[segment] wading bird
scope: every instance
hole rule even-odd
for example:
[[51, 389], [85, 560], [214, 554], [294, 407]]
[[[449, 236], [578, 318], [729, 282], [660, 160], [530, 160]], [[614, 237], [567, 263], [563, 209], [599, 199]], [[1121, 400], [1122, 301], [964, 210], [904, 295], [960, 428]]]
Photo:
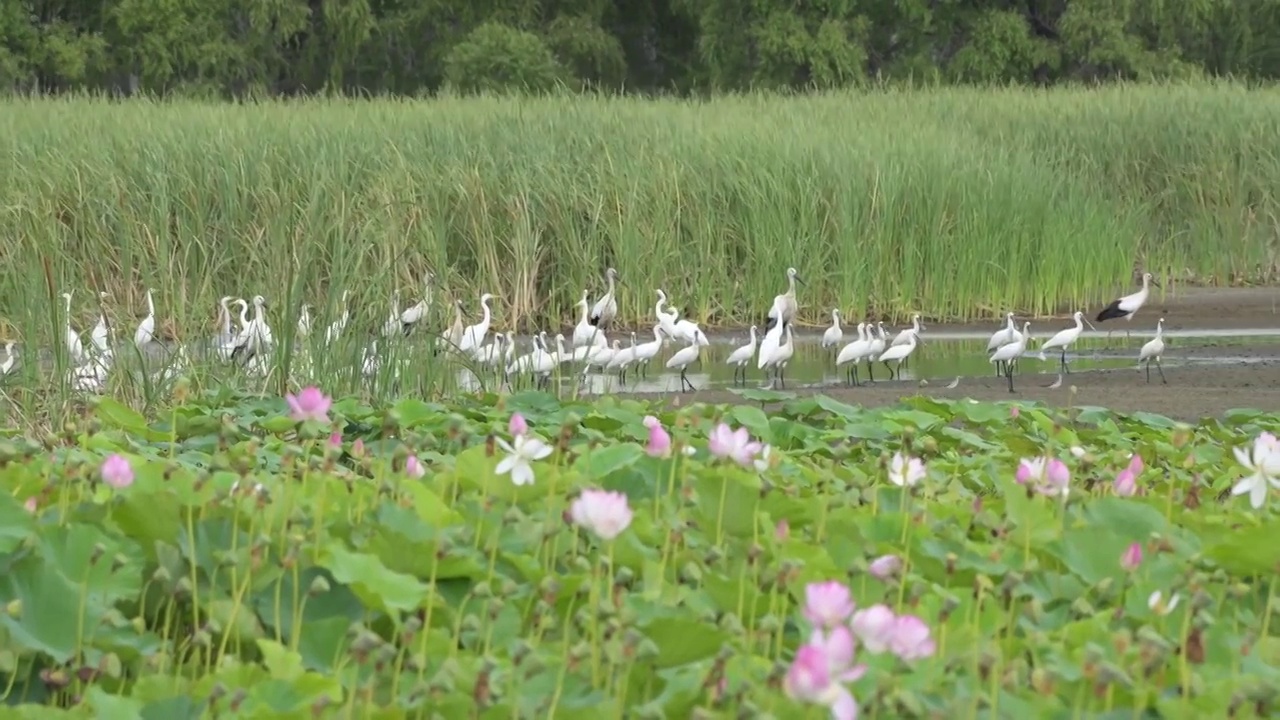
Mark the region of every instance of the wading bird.
[[572, 340], [573, 347], [581, 347], [596, 344], [607, 344], [607, 340], [602, 331], [590, 323], [589, 291], [584, 289], [580, 299], [577, 304], [581, 311], [580, 319], [574, 329]]
[[70, 320], [70, 311], [71, 307], [72, 293], [68, 292], [60, 294], [65, 302], [65, 316], [64, 331], [65, 341], [72, 363], [78, 363], [83, 362], [86, 356], [79, 333], [72, 328]]
[[107, 355], [111, 354], [110, 327], [106, 311], [105, 300], [110, 294], [102, 290], [99, 294], [99, 319], [91, 333], [91, 341], [99, 355]]
[[[765, 371], [767, 377], [769, 369], [774, 372], [768, 387], [772, 387], [776, 379], [780, 387], [785, 388], [785, 380], [784, 371], [785, 367], [794, 353], [794, 348], [791, 325], [788, 321], [777, 325], [765, 334], [760, 345], [757, 365], [759, 369]], [[785, 330], [786, 342], [781, 342]]]
[[666, 369], [680, 369], [681, 391], [684, 392], [686, 387], [691, 391], [697, 390], [686, 377], [686, 371], [689, 366], [698, 360], [700, 351], [700, 343], [695, 339], [686, 347], [673, 354], [666, 363]]
[[[1020, 335], [1014, 323], [1015, 314], [1009, 311], [1006, 315], [1007, 326], [1003, 328], [992, 335], [986, 348], [987, 352], [992, 352], [1002, 346], [1017, 341]], [[1002, 364], [996, 364], [996, 371], [997, 377], [1002, 376]]]
[[822, 337], [821, 345], [822, 349], [833, 348], [840, 344], [843, 338], [843, 331], [840, 324], [840, 310], [837, 308], [832, 310], [832, 325], [826, 329]]
[[1167, 384], [1160, 361], [1165, 345], [1162, 335], [1164, 318], [1159, 318], [1155, 337], [1149, 341], [1141, 348], [1139, 356], [1139, 364], [1146, 363], [1146, 381], [1150, 383], [1150, 365], [1153, 360], [1158, 370], [1162, 383]]
[[1019, 357], [1025, 352], [1027, 344], [1030, 338], [1029, 331], [1030, 322], [1025, 322], [1023, 328], [1021, 337], [1015, 341], [999, 347], [990, 358], [990, 362], [995, 363], [1002, 360], [1004, 364], [1004, 374], [1008, 381], [1009, 392], [1014, 392], [1013, 377], [1013, 371]]
[[[921, 317], [919, 313], [915, 313], [912, 317], [912, 326], [899, 332], [894, 338], [890, 344], [890, 348], [907, 344], [909, 336], [914, 336], [918, 342], [920, 333], [924, 328], [921, 322]], [[903, 357], [903, 364], [909, 365], [909, 354]]]
[[474, 353], [479, 349], [487, 334], [491, 323], [492, 317], [489, 303], [495, 297], [491, 294], [486, 292], [480, 296], [480, 304], [482, 308], [482, 318], [480, 322], [465, 328], [459, 346], [460, 351], [464, 353]]
[[0, 376], [8, 374], [14, 367], [16, 360], [16, 356], [13, 351], [15, 344], [13, 341], [9, 341], [4, 344], [6, 359], [0, 365]]
[[155, 307], [153, 299], [153, 290], [148, 288], [146, 292], [145, 297], [148, 309], [148, 314], [139, 324], [135, 332], [134, 341], [136, 347], [141, 351], [154, 340], [155, 320]]
[[789, 267], [786, 272], [788, 280], [788, 289], [785, 293], [775, 296], [773, 304], [768, 313], [765, 328], [767, 333], [773, 330], [780, 321], [785, 324], [791, 324], [794, 320], [798, 306], [796, 299], [796, 284], [804, 284], [794, 267]]
[[734, 382], [736, 386], [741, 378], [741, 383], [745, 385], [746, 379], [746, 368], [751, 359], [755, 354], [757, 343], [757, 325], [752, 325], [750, 329], [750, 339], [748, 343], [735, 349], [726, 360], [726, 364], [734, 366]]
[[[1152, 273], [1144, 272], [1142, 279], [1142, 288], [1136, 292], [1113, 301], [1095, 317], [1099, 323], [1110, 319], [1123, 318], [1130, 322], [1134, 314], [1145, 304], [1149, 296], [1151, 284], [1160, 288], [1160, 284], [1153, 279]], [[1130, 330], [1126, 328], [1126, 340], [1131, 340]], [[1108, 337], [1109, 341], [1111, 334], [1109, 330]]]
[[873, 369], [875, 360], [885, 351], [887, 343], [887, 335], [882, 321], [877, 321], [875, 328], [875, 336], [870, 338], [870, 327], [869, 330], [869, 335], [871, 343], [869, 351], [864, 357], [867, 364], [868, 375], [869, 381], [874, 381]]
[[606, 272], [607, 292], [600, 298], [592, 309], [588, 320], [592, 326], [606, 328], [610, 327], [617, 313], [616, 290], [615, 284], [618, 282], [617, 271], [611, 267]]
[[1058, 332], [1040, 346], [1038, 358], [1042, 361], [1047, 361], [1045, 352], [1048, 350], [1059, 349], [1061, 353], [1060, 367], [1063, 373], [1069, 374], [1070, 370], [1066, 358], [1066, 351], [1079, 337], [1083, 331], [1085, 322], [1083, 312], [1078, 311], [1073, 314], [1075, 326]]
[[432, 299], [432, 289], [431, 285], [433, 277], [432, 273], [428, 272], [423, 277], [424, 294], [420, 301], [402, 312], [400, 318], [403, 334], [407, 336], [422, 318], [428, 313]]
[[849, 385], [858, 386], [857, 366], [860, 361], [871, 353], [873, 341], [868, 332], [870, 325], [866, 323], [859, 323], [857, 327], [857, 339], [851, 342], [841, 349], [836, 359], [836, 365], [837, 369], [844, 365], [848, 365], [846, 381]]
[[650, 360], [657, 356], [660, 351], [664, 341], [664, 335], [660, 326], [656, 324], [653, 329], [654, 341], [648, 341], [635, 347], [633, 361], [639, 364], [642, 378], [647, 376], [647, 366]]
[[[881, 354], [878, 359], [890, 370], [890, 380], [900, 377], [900, 370], [904, 362], [915, 350], [919, 341], [918, 336], [913, 332], [909, 332], [903, 344], [890, 347]], [[896, 367], [889, 365], [890, 361], [897, 361]]]

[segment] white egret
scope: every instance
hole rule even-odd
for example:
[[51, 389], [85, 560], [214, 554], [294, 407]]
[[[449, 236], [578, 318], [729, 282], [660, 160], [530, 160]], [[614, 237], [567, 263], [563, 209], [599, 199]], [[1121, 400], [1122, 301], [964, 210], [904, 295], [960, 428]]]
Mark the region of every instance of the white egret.
[[428, 272], [423, 277], [424, 294], [418, 303], [404, 310], [399, 317], [404, 334], [408, 335], [420, 320], [426, 316], [432, 301], [432, 273]]
[[634, 361], [640, 365], [642, 377], [647, 376], [647, 366], [650, 360], [657, 356], [661, 349], [664, 341], [664, 336], [660, 326], [655, 325], [653, 329], [654, 340], [635, 346]]
[[[783, 322], [767, 332], [761, 343], [758, 358], [758, 369], [764, 370], [771, 369], [780, 387], [785, 388], [784, 369], [794, 353], [794, 347], [791, 323]], [[780, 342], [784, 329], [786, 337], [786, 343]], [[770, 387], [774, 384], [771, 379]]]
[[254, 326], [255, 340], [259, 345], [268, 346], [274, 343], [273, 333], [266, 321], [264, 311], [267, 303], [264, 297], [260, 295], [255, 295], [252, 302], [255, 310], [254, 317], [251, 324]]
[[136, 347], [141, 350], [153, 341], [155, 325], [155, 307], [153, 299], [153, 290], [148, 288], [146, 292], [145, 297], [148, 309], [148, 314], [139, 324], [135, 332], [134, 341]]
[[3, 363], [0, 363], [0, 376], [8, 374], [14, 367], [16, 360], [16, 356], [13, 351], [15, 344], [13, 341], [9, 341], [4, 344], [4, 349], [6, 357]]
[[401, 312], [399, 306], [399, 291], [395, 290], [392, 294], [391, 307], [390, 313], [382, 328], [382, 336], [388, 337], [402, 331]]
[[110, 339], [110, 328], [105, 306], [105, 300], [109, 293], [103, 291], [99, 293], [99, 318], [97, 323], [91, 333], [91, 341], [100, 355], [111, 354]]
[[791, 324], [794, 320], [798, 306], [796, 299], [796, 286], [797, 282], [803, 285], [804, 281], [799, 277], [795, 267], [789, 267], [786, 272], [788, 280], [788, 288], [787, 292], [776, 296], [767, 317], [766, 328], [766, 333], [774, 328], [780, 320], [786, 324]]
[[596, 303], [592, 309], [588, 319], [591, 325], [597, 327], [608, 328], [616, 316], [617, 312], [616, 291], [617, 271], [610, 266], [605, 273], [608, 290]]
[[[900, 370], [903, 363], [916, 349], [918, 342], [918, 336], [913, 332], [908, 335], [905, 344], [893, 345], [879, 355], [878, 361], [884, 363], [891, 373], [890, 379], [900, 378]], [[896, 367], [888, 365], [890, 361], [897, 361]]]
[[637, 336], [635, 332], [631, 332], [631, 345], [627, 348], [618, 349], [618, 344], [615, 340], [615, 352], [613, 356], [606, 367], [606, 371], [613, 370], [617, 370], [619, 374], [619, 381], [625, 383], [626, 370], [636, 360], [637, 342]]
[[1150, 367], [1152, 360], [1156, 364], [1162, 383], [1167, 384], [1167, 380], [1164, 376], [1160, 360], [1165, 348], [1165, 343], [1163, 339], [1163, 326], [1164, 318], [1159, 318], [1155, 337], [1142, 346], [1139, 356], [1139, 364], [1146, 363], [1146, 377], [1148, 384], [1150, 380]]
[[840, 310], [837, 308], [832, 310], [832, 325], [825, 330], [820, 343], [822, 348], [834, 348], [841, 343], [843, 336], [843, 331], [840, 324]]
[[1083, 331], [1085, 322], [1083, 311], [1078, 311], [1073, 314], [1075, 326], [1060, 331], [1040, 345], [1038, 357], [1042, 362], [1047, 360], [1045, 351], [1055, 349], [1060, 349], [1061, 355], [1060, 367], [1064, 373], [1069, 374], [1069, 367], [1066, 358], [1066, 352], [1069, 346], [1076, 342]]
[[603, 333], [590, 322], [589, 292], [584, 289], [577, 305], [581, 309], [580, 318], [574, 330], [572, 341], [573, 347], [580, 347], [595, 344], [603, 344], [607, 343]]
[[300, 338], [306, 338], [309, 334], [311, 329], [312, 321], [310, 310], [311, 306], [305, 303], [301, 305], [300, 314], [297, 325], [297, 336]]
[[[987, 352], [992, 352], [1002, 346], [1016, 341], [1019, 336], [1019, 332], [1016, 328], [1014, 321], [1015, 315], [1013, 312], [1007, 312], [1006, 317], [1007, 325], [1003, 328], [992, 335], [986, 348]], [[997, 364], [996, 369], [997, 377], [1002, 375], [1002, 369], [1000, 364]]]
[[502, 355], [504, 342], [504, 334], [495, 332], [493, 336], [493, 341], [477, 352], [475, 356], [476, 360], [482, 365], [487, 366], [494, 366], [502, 359]]
[[[1142, 279], [1142, 288], [1138, 291], [1115, 300], [1098, 313], [1095, 319], [1099, 322], [1117, 318], [1124, 318], [1129, 322], [1133, 316], [1145, 303], [1149, 296], [1151, 285], [1160, 286], [1153, 278], [1152, 273], [1144, 272]], [[1126, 333], [1127, 340], [1131, 340], [1131, 335], [1127, 326]], [[1111, 334], [1109, 330], [1108, 340]]]
[[219, 321], [220, 331], [212, 338], [212, 344], [215, 353], [219, 358], [224, 360], [228, 359], [235, 346], [236, 335], [232, 330], [232, 318], [229, 304], [235, 299], [230, 296], [224, 296], [219, 301]]
[[669, 369], [680, 369], [681, 391], [684, 392], [686, 385], [691, 392], [697, 390], [686, 377], [687, 367], [698, 360], [701, 346], [695, 339], [686, 347], [673, 354], [664, 365]]
[[491, 323], [492, 317], [489, 303], [495, 297], [491, 294], [486, 292], [480, 296], [480, 304], [482, 308], [482, 320], [478, 323], [465, 328], [459, 346], [460, 351], [464, 353], [472, 353], [479, 349], [487, 334]]
[[71, 304], [72, 294], [68, 292], [60, 295], [65, 301], [65, 316], [64, 331], [65, 341], [71, 359], [73, 363], [80, 363], [86, 358], [84, 348], [79, 333], [72, 329], [70, 320], [71, 314]]
[[750, 339], [748, 343], [735, 349], [726, 360], [726, 364], [735, 366], [734, 381], [736, 386], [740, 377], [743, 385], [746, 381], [746, 371], [747, 365], [755, 354], [757, 343], [757, 326], [753, 324], [750, 328]]
[[847, 377], [847, 384], [858, 386], [857, 375], [857, 365], [864, 358], [870, 355], [872, 348], [872, 340], [868, 333], [868, 323], [859, 323], [857, 327], [857, 339], [844, 346], [838, 354], [835, 362], [837, 369], [842, 366], [848, 364]]
[[334, 321], [326, 330], [325, 339], [326, 345], [335, 342], [340, 336], [349, 321], [350, 315], [350, 311], [348, 303], [349, 294], [349, 290], [344, 290], [340, 300], [340, 304], [342, 311], [339, 319]]
[[1009, 392], [1014, 392], [1013, 377], [1013, 371], [1019, 357], [1025, 352], [1027, 344], [1030, 338], [1029, 329], [1030, 322], [1025, 322], [1022, 330], [1021, 337], [1015, 341], [1001, 346], [990, 356], [989, 361], [993, 363], [1003, 362], [1004, 373], [1008, 381]]

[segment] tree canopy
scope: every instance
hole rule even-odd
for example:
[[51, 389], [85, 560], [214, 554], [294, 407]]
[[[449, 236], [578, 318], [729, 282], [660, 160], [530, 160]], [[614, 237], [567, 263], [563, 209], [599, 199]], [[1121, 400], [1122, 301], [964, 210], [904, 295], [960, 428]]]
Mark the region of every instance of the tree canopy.
[[830, 88], [899, 80], [921, 83], [1050, 83], [1222, 75], [1265, 81], [1280, 76], [1280, 0], [799, 0], [356, 0], [31, 0], [0, 4], [0, 86], [15, 92], [97, 91], [219, 97], [277, 96], [326, 92], [415, 96], [451, 89], [460, 92], [564, 87], [645, 93], [690, 93], [758, 89]]

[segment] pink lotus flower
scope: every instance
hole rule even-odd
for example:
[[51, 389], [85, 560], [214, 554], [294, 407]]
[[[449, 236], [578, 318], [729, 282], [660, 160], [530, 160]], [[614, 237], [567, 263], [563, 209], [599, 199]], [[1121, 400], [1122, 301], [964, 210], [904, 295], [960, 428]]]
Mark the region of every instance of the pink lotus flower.
[[896, 619], [889, 649], [902, 660], [910, 661], [931, 656], [936, 652], [936, 644], [930, 636], [930, 629], [920, 618], [910, 615], [903, 615]]
[[887, 580], [902, 569], [902, 560], [895, 555], [889, 554], [878, 557], [869, 564], [868, 571], [871, 575], [881, 580]]
[[286, 394], [285, 399], [290, 409], [292, 419], [299, 422], [310, 420], [327, 423], [329, 419], [327, 414], [333, 401], [320, 390], [313, 386], [302, 389], [297, 395]]
[[407, 476], [415, 479], [423, 477], [425, 473], [425, 469], [415, 455], [410, 455], [407, 459], [405, 465], [405, 472]]
[[819, 628], [833, 628], [843, 623], [853, 613], [855, 606], [847, 586], [837, 581], [829, 581], [821, 583], [810, 583], [805, 587], [806, 603], [803, 613], [807, 620]]
[[115, 489], [121, 489], [129, 487], [134, 481], [134, 472], [128, 461], [118, 454], [113, 454], [104, 461], [100, 470], [103, 481]]
[[1136, 494], [1137, 490], [1137, 484], [1135, 475], [1130, 468], [1125, 468], [1118, 474], [1113, 482], [1112, 488], [1115, 495], [1122, 497], [1130, 497]]
[[775, 527], [775, 539], [781, 541], [786, 540], [789, 536], [789, 522], [784, 518], [783, 520], [778, 521]]
[[827, 635], [816, 632], [810, 642], [800, 647], [784, 681], [784, 691], [794, 700], [827, 706], [834, 720], [856, 720], [858, 713], [857, 701], [843, 684], [860, 679], [866, 672], [866, 666], [852, 666], [854, 650], [852, 636], [847, 628], [840, 626]]
[[660, 422], [654, 416], [646, 416], [643, 423], [649, 428], [649, 435], [646, 453], [653, 457], [668, 457], [671, 450], [671, 438]]
[[30, 497], [25, 501], [23, 506], [26, 511], [30, 513], [35, 514], [38, 509], [38, 505], [37, 501], [35, 497]]
[[362, 438], [357, 438], [351, 446], [350, 454], [354, 457], [361, 458], [365, 455], [365, 445]]
[[1067, 497], [1070, 474], [1069, 470], [1063, 462], [1055, 458], [1022, 458], [1017, 470], [1015, 478], [1019, 484], [1029, 485], [1036, 491], [1046, 495]]
[[589, 530], [605, 541], [611, 541], [623, 532], [632, 521], [632, 512], [628, 504], [627, 496], [623, 493], [598, 490], [584, 490], [571, 505], [570, 512], [572, 520], [578, 525]]
[[341, 433], [335, 431], [330, 435], [328, 443], [331, 449], [339, 449], [342, 445], [342, 437]]
[[709, 437], [708, 449], [715, 457], [731, 459], [744, 467], [751, 467], [756, 456], [762, 448], [761, 443], [752, 441], [746, 428], [740, 428], [734, 432], [727, 424], [721, 423], [714, 428]]
[[865, 650], [873, 654], [880, 654], [888, 650], [895, 634], [897, 617], [893, 611], [885, 605], [877, 604], [855, 613], [849, 625]]
[[1131, 455], [1129, 466], [1128, 467], [1135, 477], [1141, 474], [1145, 467], [1144, 462], [1141, 456], [1135, 453]]
[[1125, 570], [1131, 572], [1137, 569], [1143, 561], [1143, 556], [1142, 547], [1140, 543], [1135, 542], [1128, 546], [1122, 555], [1120, 561], [1121, 567]]
[[524, 435], [528, 432], [528, 425], [520, 412], [515, 412], [509, 420], [509, 432], [513, 437], [518, 437]]

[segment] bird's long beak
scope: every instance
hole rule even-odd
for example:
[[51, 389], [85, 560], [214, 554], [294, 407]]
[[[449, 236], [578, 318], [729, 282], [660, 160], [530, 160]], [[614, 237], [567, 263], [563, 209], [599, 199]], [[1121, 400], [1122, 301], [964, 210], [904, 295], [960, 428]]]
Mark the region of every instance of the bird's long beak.
[[1160, 283], [1154, 278], [1153, 277], [1150, 283], [1156, 287], [1162, 287]]
[[1092, 330], [1097, 331], [1097, 329], [1091, 322], [1086, 319], [1084, 321], [1086, 325], [1088, 325]]
[[794, 278], [797, 283], [803, 286], [807, 286], [807, 284], [798, 274], [794, 276]]

